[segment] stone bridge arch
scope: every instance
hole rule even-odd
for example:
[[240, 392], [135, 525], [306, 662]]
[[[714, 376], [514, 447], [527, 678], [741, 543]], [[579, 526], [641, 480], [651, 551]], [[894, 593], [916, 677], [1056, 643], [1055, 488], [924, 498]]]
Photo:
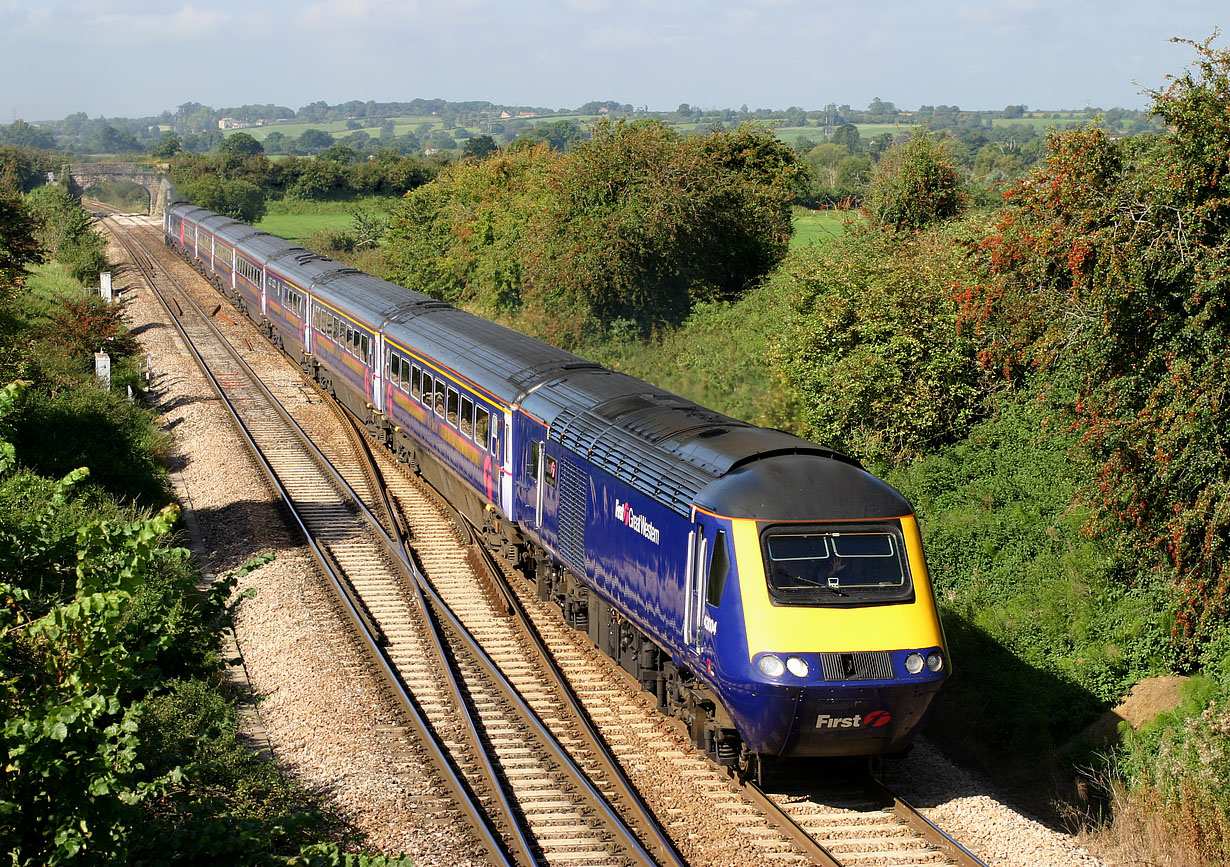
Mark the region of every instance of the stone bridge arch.
[[70, 192], [78, 196], [95, 183], [107, 181], [129, 181], [144, 187], [149, 194], [150, 203], [148, 212], [150, 216], [161, 216], [171, 194], [171, 184], [169, 178], [149, 165], [136, 163], [79, 163], [72, 166], [70, 171], [67, 185]]

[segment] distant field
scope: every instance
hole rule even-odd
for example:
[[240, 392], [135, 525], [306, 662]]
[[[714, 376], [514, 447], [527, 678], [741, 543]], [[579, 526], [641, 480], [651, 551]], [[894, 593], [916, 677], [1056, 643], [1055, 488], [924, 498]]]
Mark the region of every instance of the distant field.
[[308, 238], [324, 230], [349, 228], [353, 222], [352, 213], [357, 210], [387, 212], [394, 200], [380, 197], [369, 197], [348, 201], [325, 202], [286, 200], [269, 202], [267, 215], [257, 224], [257, 228], [302, 245]]
[[1028, 115], [1024, 117], [1012, 119], [1002, 118], [995, 118], [992, 122], [994, 127], [1000, 128], [1021, 125], [1033, 127], [1037, 133], [1041, 134], [1051, 127], [1062, 130], [1072, 125], [1092, 122], [1093, 118], [1086, 117], [1083, 112], [1071, 112], [1061, 113], [1057, 112], [1054, 116], [1038, 116]]
[[[234, 132], [245, 132], [262, 141], [272, 132], [277, 131], [289, 138], [300, 136], [307, 129], [315, 129], [331, 133], [336, 136], [343, 136], [356, 130], [348, 129], [344, 120], [335, 122], [299, 123], [279, 123], [228, 131], [228, 135]], [[395, 135], [403, 135], [407, 132], [416, 130], [423, 123], [431, 124], [432, 129], [440, 128], [443, 122], [439, 117], [423, 116], [407, 116], [393, 118]], [[356, 122], [364, 125], [360, 128], [374, 137], [379, 134], [383, 119], [368, 120], [360, 119]]]
[[794, 207], [792, 221], [794, 233], [790, 243], [791, 249], [815, 244], [827, 244], [844, 233], [846, 229], [846, 222], [860, 219], [858, 212], [829, 210], [819, 211], [812, 211], [804, 208]]

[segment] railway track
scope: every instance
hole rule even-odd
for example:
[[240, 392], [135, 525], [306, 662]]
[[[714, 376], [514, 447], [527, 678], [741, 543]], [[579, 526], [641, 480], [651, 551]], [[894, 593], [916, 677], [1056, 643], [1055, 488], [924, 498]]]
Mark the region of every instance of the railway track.
[[[227, 403], [337, 589], [356, 626], [368, 635], [368, 643], [405, 710], [416, 720], [419, 737], [436, 742], [440, 771], [453, 777], [449, 785], [494, 859], [519, 864], [682, 864], [631, 790], [616, 779], [603, 779], [601, 790], [582, 770], [404, 556], [402, 544], [388, 535], [391, 518], [382, 523], [363, 504], [380, 488], [353, 447], [339, 449], [348, 459], [336, 470], [285, 413], [274, 396], [212, 325], [210, 318], [180, 286], [167, 286], [156, 274], [148, 246], [131, 245], [134, 260], [166, 300], [168, 310]], [[634, 817], [653, 854], [619, 813], [621, 809]], [[360, 495], [342, 477], [362, 478], [368, 490]]]
[[[426, 718], [420, 737], [439, 737], [442, 760], [470, 775], [488, 749], [499, 764], [486, 784], [458, 783], [477, 802], [471, 822], [501, 838], [491, 842], [508, 858], [525, 863], [684, 863], [668, 836], [622, 778], [621, 766], [635, 770], [665, 763], [704, 791], [705, 805], [747, 841], [749, 862], [849, 865], [982, 864], [887, 790], [864, 787], [856, 792], [817, 791], [814, 785], [763, 790], [737, 787], [723, 772], [683, 746], [682, 739], [664, 739], [651, 711], [636, 705], [637, 689], [621, 681], [619, 670], [562, 621], [519, 574], [509, 575], [498, 562], [481, 562], [482, 547], [468, 543], [464, 526], [418, 479], [404, 475], [391, 457], [376, 450], [382, 466], [352, 457], [363, 440], [347, 419], [348, 438], [322, 446], [363, 502], [379, 503], [386, 489], [392, 494], [391, 514], [342, 525], [326, 523], [363, 508], [338, 505], [353, 495], [306, 488], [297, 496], [322, 523], [322, 560], [335, 568], [355, 618], [372, 632], [372, 646], [383, 651], [391, 679], [408, 687], [406, 701]], [[613, 831], [594, 819], [595, 806], [609, 792], [637, 827], [631, 843], [597, 845]], [[362, 554], [365, 535], [394, 537], [396, 524], [414, 526], [413, 559], [427, 576], [414, 574], [384, 540], [382, 555]], [[445, 689], [424, 659], [458, 660], [458, 680], [466, 685], [463, 699]], [[536, 752], [527, 745], [527, 730], [551, 730], [561, 753]], [[170, 279], [159, 275], [149, 247], [133, 247], [134, 260], [159, 288]], [[476, 714], [471, 728], [484, 734], [466, 745], [453, 703], [472, 705]], [[437, 650], [430, 650], [430, 612], [455, 626]], [[535, 660], [557, 658], [563, 686], [548, 686]], [[529, 715], [511, 714], [500, 691], [525, 697]], [[184, 288], [167, 290], [173, 315], [187, 316]], [[491, 809], [495, 789], [510, 793], [503, 809]], [[561, 766], [572, 763], [586, 772], [567, 782]], [[283, 431], [270, 436], [275, 453], [290, 436]], [[494, 663], [483, 679], [477, 657], [485, 655]], [[218, 380], [227, 391], [238, 389], [229, 372]], [[305, 391], [295, 372], [289, 398]], [[306, 462], [302, 452], [289, 460], [292, 469]], [[526, 840], [522, 850], [508, 841], [520, 835]]]

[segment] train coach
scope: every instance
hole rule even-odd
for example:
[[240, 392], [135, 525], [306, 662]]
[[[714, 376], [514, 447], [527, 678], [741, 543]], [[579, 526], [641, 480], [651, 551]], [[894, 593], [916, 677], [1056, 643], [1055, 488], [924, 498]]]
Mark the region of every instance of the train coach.
[[214, 282], [312, 377], [362, 420], [371, 434], [432, 483], [482, 531], [485, 542], [536, 581], [539, 598], [556, 602], [565, 618], [655, 695], [662, 710], [684, 721], [698, 749], [747, 773], [790, 757], [886, 755], [906, 749], [950, 668], [913, 510], [901, 495], [846, 456], [789, 434], [745, 424], [637, 380], [206, 210], [178, 202], [165, 211], [165, 239]]

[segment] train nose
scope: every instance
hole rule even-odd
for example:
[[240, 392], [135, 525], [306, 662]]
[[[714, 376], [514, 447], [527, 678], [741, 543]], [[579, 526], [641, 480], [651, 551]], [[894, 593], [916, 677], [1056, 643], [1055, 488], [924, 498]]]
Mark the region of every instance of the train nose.
[[842, 690], [839, 695], [825, 689], [807, 690], [798, 703], [791, 734], [782, 755], [805, 756], [845, 756], [892, 753], [905, 748], [925, 716], [940, 685], [938, 681], [907, 687], [872, 687]]

